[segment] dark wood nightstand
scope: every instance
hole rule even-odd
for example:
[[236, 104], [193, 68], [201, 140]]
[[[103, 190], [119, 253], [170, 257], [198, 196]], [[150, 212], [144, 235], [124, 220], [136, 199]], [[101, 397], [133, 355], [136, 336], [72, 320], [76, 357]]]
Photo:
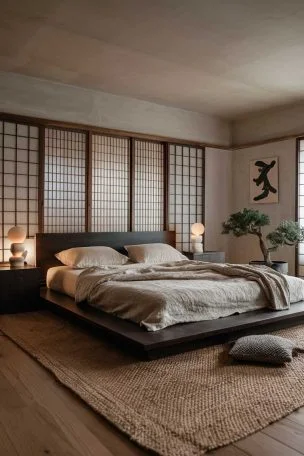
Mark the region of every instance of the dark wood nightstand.
[[11, 269], [10, 266], [0, 264], [0, 314], [24, 312], [28, 311], [37, 310], [40, 306], [40, 268], [27, 265], [21, 268]]
[[225, 263], [225, 252], [213, 251], [205, 251], [201, 253], [186, 252], [182, 252], [188, 259], [192, 260], [208, 262], [217, 263]]

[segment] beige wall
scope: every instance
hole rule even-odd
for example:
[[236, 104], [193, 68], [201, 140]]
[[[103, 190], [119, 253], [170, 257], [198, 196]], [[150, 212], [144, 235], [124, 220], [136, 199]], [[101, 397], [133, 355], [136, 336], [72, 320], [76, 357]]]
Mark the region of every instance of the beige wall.
[[206, 148], [206, 168], [205, 207], [205, 250], [217, 250], [226, 252], [226, 260], [230, 262], [230, 252], [229, 248], [230, 244], [229, 236], [222, 235], [222, 222], [228, 217], [231, 212], [232, 204], [232, 151], [223, 150], [210, 148]]
[[304, 104], [298, 104], [300, 105], [291, 106], [284, 108], [262, 112], [258, 114], [252, 115], [244, 119], [236, 121], [232, 123], [232, 145], [243, 144], [291, 135], [304, 135]]
[[0, 111], [22, 115], [35, 116], [49, 119], [81, 123], [90, 125], [165, 136], [182, 139], [205, 142], [220, 145], [229, 145], [231, 141], [231, 133], [230, 122], [211, 116], [174, 108], [126, 97], [118, 96], [111, 94], [52, 82], [20, 75], [0, 72]]
[[[232, 169], [233, 183], [233, 213], [244, 208], [244, 207], [257, 209], [266, 213], [269, 215], [272, 223], [270, 228], [274, 228], [282, 219], [295, 219], [295, 190], [296, 168], [296, 140], [293, 139], [233, 151], [233, 165]], [[255, 158], [279, 157], [279, 204], [249, 204], [249, 161]], [[231, 261], [238, 263], [246, 263], [252, 259], [262, 259], [256, 239], [252, 236], [231, 239]], [[295, 249], [292, 247], [284, 247], [272, 255], [272, 259], [285, 260], [289, 262], [289, 269], [290, 273], [294, 273], [295, 256]]]

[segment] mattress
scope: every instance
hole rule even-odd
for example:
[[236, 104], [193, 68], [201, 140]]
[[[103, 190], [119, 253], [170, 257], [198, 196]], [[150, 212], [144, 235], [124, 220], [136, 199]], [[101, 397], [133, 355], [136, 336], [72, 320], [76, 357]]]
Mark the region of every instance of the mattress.
[[53, 290], [67, 295], [73, 298], [75, 297], [76, 283], [79, 275], [84, 269], [74, 269], [70, 267], [66, 266], [59, 266], [57, 267], [53, 267], [49, 269], [48, 268], [46, 280], [47, 287]]
[[[85, 270], [83, 269], [75, 269], [68, 266], [59, 266], [48, 269], [46, 279], [46, 283], [47, 287], [54, 291], [56, 291], [67, 295], [73, 298], [75, 297], [76, 285], [77, 279], [80, 274]], [[114, 268], [122, 268], [127, 266], [129, 267], [136, 268], [143, 265], [140, 264], [127, 263], [127, 265], [121, 266], [117, 266]]]

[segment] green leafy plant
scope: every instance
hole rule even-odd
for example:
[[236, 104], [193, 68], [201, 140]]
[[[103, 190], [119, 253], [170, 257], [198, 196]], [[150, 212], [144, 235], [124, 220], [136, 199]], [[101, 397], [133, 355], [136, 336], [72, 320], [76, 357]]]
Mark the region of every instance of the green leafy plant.
[[262, 230], [263, 227], [270, 225], [270, 220], [269, 216], [256, 210], [245, 208], [241, 211], [230, 215], [227, 221], [222, 224], [223, 228], [222, 234], [227, 234], [231, 233], [237, 237], [251, 234], [258, 237], [261, 251], [265, 262], [268, 266], [272, 265], [271, 257], [270, 256], [271, 252], [276, 251], [279, 247], [284, 245], [293, 246], [300, 242], [304, 242], [304, 228], [301, 228], [300, 223], [290, 220], [282, 221], [275, 230], [269, 233], [264, 237]]

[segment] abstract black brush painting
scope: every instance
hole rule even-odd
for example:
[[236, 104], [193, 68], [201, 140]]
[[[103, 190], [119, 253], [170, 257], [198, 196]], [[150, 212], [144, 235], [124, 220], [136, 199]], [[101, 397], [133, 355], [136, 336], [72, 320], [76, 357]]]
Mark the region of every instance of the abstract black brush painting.
[[278, 186], [278, 157], [267, 158], [257, 159], [250, 161], [250, 203], [278, 203], [278, 195], [279, 191]]

